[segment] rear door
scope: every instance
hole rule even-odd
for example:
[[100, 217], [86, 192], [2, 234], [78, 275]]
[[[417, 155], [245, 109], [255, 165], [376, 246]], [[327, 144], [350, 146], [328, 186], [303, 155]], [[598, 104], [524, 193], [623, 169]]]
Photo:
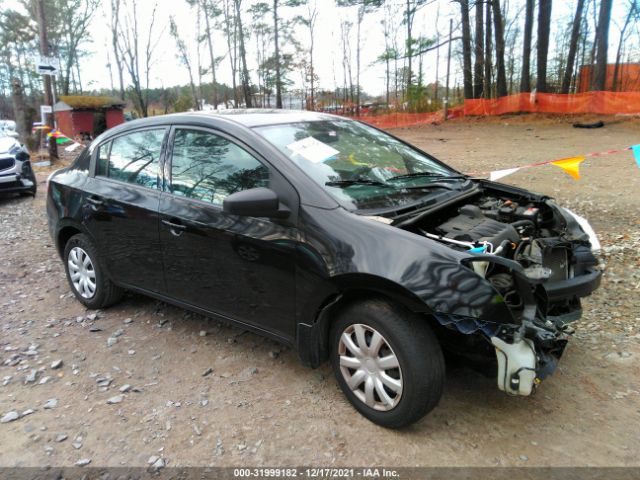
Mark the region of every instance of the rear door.
[[87, 183], [84, 209], [86, 225], [95, 240], [110, 275], [116, 282], [154, 292], [162, 292], [164, 288], [163, 268], [159, 240], [159, 219], [158, 212], [160, 196], [162, 151], [168, 127], [154, 127], [123, 134], [111, 139], [100, 145], [96, 153], [95, 166], [95, 176]]
[[283, 197], [292, 192], [281, 190], [294, 189], [286, 182], [274, 181], [274, 176], [279, 175], [256, 153], [220, 132], [201, 128], [184, 126], [173, 128], [165, 173], [168, 182], [160, 202], [160, 234], [168, 295], [191, 305], [232, 318], [292, 340], [294, 333], [295, 244], [297, 237], [297, 228], [288, 221], [230, 215], [223, 212], [222, 203], [225, 197], [238, 191], [258, 187], [270, 187]]

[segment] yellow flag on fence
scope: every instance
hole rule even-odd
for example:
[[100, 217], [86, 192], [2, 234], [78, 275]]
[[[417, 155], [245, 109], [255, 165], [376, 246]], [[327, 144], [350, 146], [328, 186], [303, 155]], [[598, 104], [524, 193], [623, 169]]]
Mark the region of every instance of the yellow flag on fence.
[[580, 179], [579, 167], [581, 163], [585, 160], [585, 156], [578, 156], [557, 160], [550, 163], [562, 169], [569, 175], [576, 180]]

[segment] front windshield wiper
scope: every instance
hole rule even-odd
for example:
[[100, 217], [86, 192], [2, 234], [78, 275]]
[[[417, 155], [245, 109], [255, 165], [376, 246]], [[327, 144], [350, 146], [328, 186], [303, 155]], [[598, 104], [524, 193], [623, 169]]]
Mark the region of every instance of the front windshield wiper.
[[325, 183], [326, 186], [345, 187], [356, 185], [380, 186], [383, 187], [393, 187], [382, 182], [363, 178], [364, 179], [347, 179], [343, 180], [329, 181]]
[[395, 176], [386, 180], [389, 182], [396, 180], [425, 177], [435, 178], [439, 180], [453, 180], [466, 179], [470, 177], [463, 175], [444, 175], [439, 173], [431, 172], [415, 172], [411, 173]]

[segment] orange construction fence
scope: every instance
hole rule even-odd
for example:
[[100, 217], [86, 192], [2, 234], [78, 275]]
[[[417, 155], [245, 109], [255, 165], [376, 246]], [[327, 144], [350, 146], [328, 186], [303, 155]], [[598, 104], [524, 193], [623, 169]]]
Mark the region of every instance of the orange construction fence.
[[619, 92], [600, 91], [570, 94], [522, 93], [494, 99], [469, 99], [464, 101], [464, 115], [497, 115], [522, 112], [533, 113], [548, 113], [571, 114], [589, 113], [604, 114], [640, 114], [640, 92]]
[[[498, 115], [512, 113], [542, 113], [575, 114], [589, 113], [602, 114], [640, 114], [640, 92], [615, 92], [603, 91], [568, 94], [522, 93], [494, 99], [469, 99], [465, 101], [463, 106], [454, 107], [449, 109], [447, 117], [451, 119], [466, 116], [477, 116]], [[378, 115], [363, 115], [353, 118], [382, 129], [406, 127], [423, 124], [439, 123], [445, 119], [442, 111], [422, 113], [409, 113], [397, 112]]]
[[[352, 118], [382, 129], [405, 127], [429, 123], [438, 123], [442, 121], [444, 117], [442, 110], [437, 112], [415, 113], [396, 112], [377, 115], [363, 115]], [[463, 107], [462, 106], [449, 109], [448, 116], [449, 119], [460, 117], [464, 115]]]

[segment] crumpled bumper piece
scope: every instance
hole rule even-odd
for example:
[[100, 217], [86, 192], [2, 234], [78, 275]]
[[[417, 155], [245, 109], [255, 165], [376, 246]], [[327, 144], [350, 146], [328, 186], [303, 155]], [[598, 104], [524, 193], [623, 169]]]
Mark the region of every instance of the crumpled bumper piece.
[[440, 313], [436, 313], [434, 316], [439, 323], [444, 326], [458, 331], [459, 332], [466, 335], [478, 333], [481, 333], [488, 337], [495, 335], [499, 331], [502, 324], [495, 322], [481, 320], [476, 318]]

